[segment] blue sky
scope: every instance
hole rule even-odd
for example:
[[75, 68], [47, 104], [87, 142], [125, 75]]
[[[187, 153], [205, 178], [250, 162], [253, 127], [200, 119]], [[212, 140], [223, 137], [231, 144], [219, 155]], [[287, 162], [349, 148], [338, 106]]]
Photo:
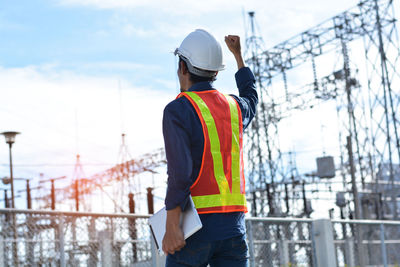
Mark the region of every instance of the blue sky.
[[[39, 173], [44, 173], [46, 178], [67, 175], [71, 180], [76, 153], [80, 153], [86, 174], [91, 175], [117, 163], [121, 131], [125, 132], [131, 154], [135, 157], [163, 146], [161, 124], [163, 107], [176, 96], [179, 90], [176, 77], [175, 58], [171, 53], [180, 43], [187, 34], [197, 28], [209, 29], [222, 43], [225, 34], [240, 34], [244, 47], [244, 12], [255, 10], [260, 33], [264, 39], [266, 47], [270, 47], [333, 16], [355, 5], [356, 0], [322, 1], [315, 0], [293, 1], [211, 1], [191, 1], [175, 0], [171, 1], [105, 0], [28, 0], [12, 1], [0, 0], [0, 131], [13, 130], [22, 132], [14, 145], [15, 176], [38, 179]], [[223, 43], [224, 60], [228, 68], [219, 74], [215, 86], [224, 92], [236, 93], [233, 76], [237, 66]], [[0, 177], [8, 176], [8, 152], [6, 144], [0, 140]]]
[[[170, 54], [186, 34], [197, 27], [204, 27], [219, 35], [219, 40], [223, 40], [223, 33], [234, 32], [243, 35], [244, 29], [242, 12], [255, 9], [261, 14], [256, 13], [267, 46], [271, 46], [353, 5], [356, 1], [324, 1], [323, 5], [318, 1], [302, 1], [300, 5], [294, 1], [286, 1], [282, 3], [249, 1], [245, 4], [239, 1], [207, 1], [200, 3], [193, 1], [166, 1], [86, 0], [82, 1], [68, 0], [51, 1], [47, 0], [28, 1], [3, 1], [0, 13], [0, 32], [2, 36], [0, 55], [0, 64], [4, 67], [23, 67], [29, 65], [38, 65], [51, 64], [55, 67], [92, 75], [118, 75], [140, 84], [148, 84], [147, 80], [155, 75], [147, 70], [137, 75], [132, 70], [144, 65], [154, 67], [159, 77], [169, 80], [174, 73], [171, 69], [172, 60]], [[125, 63], [117, 67], [114, 63]]]
[[[113, 74], [131, 79], [135, 76], [138, 83], [143, 84], [147, 77], [136, 75], [132, 70], [138, 71], [143, 65], [157, 67], [160, 61], [171, 60], [171, 56], [160, 48], [160, 43], [145, 36], [137, 36], [134, 31], [129, 25], [144, 25], [143, 33], [150, 25], [144, 26], [145, 14], [128, 12], [112, 10], [107, 10], [85, 7], [64, 6], [54, 1], [19, 1], [15, 2], [8, 2], [9, 6], [2, 9], [0, 17], [1, 24], [0, 28], [3, 41], [1, 45], [1, 65], [8, 68], [23, 67], [29, 65], [46, 65], [50, 64], [57, 69], [66, 69], [91, 75], [108, 75]], [[154, 68], [160, 76], [170, 75], [170, 69]], [[127, 23], [129, 17], [129, 23], [120, 28], [121, 24]], [[143, 75], [148, 72], [139, 72]]]

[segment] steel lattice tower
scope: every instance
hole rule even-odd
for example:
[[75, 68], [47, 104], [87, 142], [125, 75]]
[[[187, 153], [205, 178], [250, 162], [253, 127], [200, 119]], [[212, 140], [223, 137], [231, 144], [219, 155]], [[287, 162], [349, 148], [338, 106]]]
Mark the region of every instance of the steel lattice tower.
[[[392, 183], [391, 208], [393, 216], [397, 219], [397, 203], [396, 198], [399, 194], [394, 185], [400, 162], [400, 144], [399, 139], [400, 117], [400, 58], [397, 22], [394, 12], [394, 2], [390, 0], [363, 0], [357, 6], [334, 17], [267, 50], [262, 48], [254, 26], [254, 13], [249, 13], [251, 22], [247, 31], [252, 33], [246, 40], [247, 47], [246, 62], [252, 69], [256, 77], [260, 101], [257, 115], [247, 134], [248, 144], [249, 188], [254, 200], [253, 207], [262, 214], [266, 214], [262, 200], [255, 200], [266, 196], [269, 190], [273, 199], [268, 207], [269, 214], [276, 212], [273, 204], [276, 199], [281, 199], [279, 186], [286, 183], [294, 183], [293, 176], [288, 170], [289, 162], [281, 148], [279, 135], [282, 121], [297, 111], [309, 109], [330, 102], [335, 102], [339, 122], [340, 166], [344, 189], [351, 190], [348, 185], [352, 178], [355, 182], [352, 187], [353, 196], [357, 187], [371, 189], [371, 183], [385, 179]], [[305, 87], [294, 86], [290, 74], [299, 68], [308, 80]]]

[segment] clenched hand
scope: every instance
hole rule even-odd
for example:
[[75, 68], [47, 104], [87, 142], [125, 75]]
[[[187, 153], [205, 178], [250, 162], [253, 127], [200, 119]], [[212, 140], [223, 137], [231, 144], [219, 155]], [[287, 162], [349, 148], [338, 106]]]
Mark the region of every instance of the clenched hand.
[[240, 54], [241, 52], [240, 37], [235, 35], [227, 35], [229, 36], [225, 36], [225, 41], [229, 49], [234, 55], [239, 53]]
[[229, 50], [231, 51], [235, 58], [238, 66], [238, 69], [244, 67], [244, 63], [241, 52], [240, 37], [236, 35], [227, 35], [229, 36], [225, 36], [225, 42]]

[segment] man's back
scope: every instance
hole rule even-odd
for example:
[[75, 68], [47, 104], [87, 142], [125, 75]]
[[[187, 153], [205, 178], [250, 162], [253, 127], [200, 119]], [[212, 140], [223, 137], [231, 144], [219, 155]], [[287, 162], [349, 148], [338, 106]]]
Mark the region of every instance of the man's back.
[[[195, 102], [188, 97], [180, 97], [168, 104], [164, 110], [163, 129], [168, 166], [168, 183], [167, 194], [165, 202], [167, 210], [184, 210], [189, 194], [198, 194], [193, 190], [193, 186], [200, 177], [202, 172], [202, 168], [207, 168], [208, 174], [216, 173], [215, 178], [221, 176], [215, 169], [215, 165], [219, 163], [212, 156], [208, 156], [205, 151], [210, 144], [209, 139], [214, 138], [214, 142], [220, 143], [221, 136], [217, 133], [211, 136], [207, 129], [214, 124], [221, 127], [217, 119], [228, 120], [233, 124], [231, 116], [234, 109], [224, 111], [218, 107], [213, 110], [213, 99], [208, 100], [210, 105], [206, 107], [205, 112], [218, 113], [218, 116], [210, 116], [212, 121], [211, 126], [205, 126], [204, 117]], [[244, 181], [238, 186], [243, 188], [241, 192], [244, 203], [240, 202], [238, 206], [241, 212], [236, 212], [231, 207], [235, 205], [238, 198], [229, 196], [232, 192], [232, 181], [230, 181], [228, 193], [222, 196], [224, 204], [214, 208], [215, 204], [205, 204], [211, 213], [199, 214], [203, 224], [202, 229], [187, 240], [186, 245], [180, 252], [178, 247], [170, 252], [167, 259], [171, 266], [179, 266], [179, 259], [185, 258], [190, 266], [198, 264], [197, 260], [207, 263], [212, 258], [211, 254], [204, 255], [202, 259], [194, 259], [187, 254], [192, 249], [199, 249], [198, 245], [210, 244], [214, 241], [221, 242], [218, 246], [227, 247], [222, 242], [228, 242], [228, 247], [233, 241], [226, 241], [234, 238], [240, 244], [245, 244], [245, 235], [244, 214], [245, 208]], [[249, 68], [241, 67], [235, 76], [240, 97], [226, 97], [230, 101], [230, 107], [237, 106], [238, 117], [242, 118], [240, 124], [243, 129], [247, 127], [254, 116], [258, 99], [255, 89], [255, 79]], [[194, 96], [212, 92], [216, 93], [210, 81], [193, 83], [186, 91]], [[226, 162], [232, 162], [238, 172], [241, 159], [236, 155], [232, 161], [230, 152], [220, 152], [229, 154], [215, 157], [221, 158], [224, 166], [222, 176], [226, 175], [228, 181], [232, 171], [232, 164], [227, 167]], [[205, 185], [199, 194], [206, 199], [212, 193], [212, 189], [207, 189], [207, 181], [215, 181], [207, 175], [203, 176], [203, 181]], [[168, 218], [167, 221], [167, 233], [164, 240], [176, 239], [176, 235], [168, 236]], [[232, 130], [222, 130], [228, 136]], [[204, 165], [207, 159], [213, 164]], [[185, 83], [180, 75], [181, 86]], [[216, 184], [221, 188], [221, 186], [217, 180]], [[239, 170], [243, 171], [242, 166]]]
[[[169, 181], [166, 202], [167, 209], [176, 206], [185, 201], [189, 193], [189, 189], [197, 177], [200, 170], [204, 147], [204, 136], [200, 120], [194, 108], [187, 98], [181, 97], [169, 103], [164, 110], [163, 129], [165, 141], [165, 146], [168, 162], [168, 177], [175, 177]], [[240, 233], [244, 233], [244, 229], [241, 223], [244, 219], [243, 213], [217, 214], [200, 215], [204, 226], [200, 233], [202, 239], [218, 240], [222, 237], [231, 237]], [[239, 97], [234, 96], [240, 107], [242, 115], [243, 127], [245, 130], [254, 116], [257, 102], [257, 93], [254, 88], [254, 77], [248, 68], [242, 68], [236, 75]], [[212, 89], [212, 85], [206, 82], [196, 84], [189, 90], [194, 91], [204, 91]], [[181, 188], [187, 188], [183, 192]]]

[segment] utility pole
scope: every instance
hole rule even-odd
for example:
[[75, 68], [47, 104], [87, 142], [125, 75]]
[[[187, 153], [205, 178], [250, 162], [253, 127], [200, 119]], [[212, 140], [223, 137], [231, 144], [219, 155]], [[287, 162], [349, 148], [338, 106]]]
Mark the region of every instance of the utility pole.
[[54, 210], [55, 210], [55, 190], [54, 183], [54, 179], [52, 179], [51, 182], [51, 209]]
[[75, 207], [76, 211], [79, 211], [79, 179], [76, 179], [74, 185], [75, 191], [74, 189], [75, 193], [74, 195], [75, 197]]
[[[345, 224], [340, 224], [342, 225], [342, 229], [343, 239], [345, 240], [347, 239], [347, 235], [346, 226]], [[344, 207], [339, 207], [340, 209], [340, 217], [343, 221], [345, 219], [344, 212]]]
[[150, 214], [154, 214], [154, 197], [152, 192], [153, 188], [152, 187], [148, 187], [147, 190], [147, 195], [148, 209], [148, 213]]
[[285, 195], [286, 211], [286, 212], [288, 216], [290, 212], [289, 199], [288, 185], [289, 184], [285, 183]]
[[257, 217], [257, 204], [256, 197], [257, 199], [256, 192], [257, 191], [253, 191], [252, 194], [252, 200], [253, 204], [252, 209], [252, 215], [253, 217]]
[[41, 183], [50, 182], [51, 184], [51, 190], [50, 194], [51, 202], [51, 209], [54, 210], [55, 210], [56, 200], [55, 193], [55, 189], [54, 182], [57, 180], [59, 180], [67, 178], [66, 176], [61, 176], [61, 177], [46, 179], [48, 180], [42, 180], [38, 182]]
[[26, 180], [26, 184], [27, 200], [27, 209], [31, 209], [32, 208], [31, 197], [31, 191], [30, 187], [29, 180]]
[[9, 199], [8, 198], [7, 189], [4, 189], [4, 194], [5, 208], [9, 208]]
[[27, 184], [26, 185], [26, 189], [16, 191], [19, 193], [26, 192], [26, 197], [27, 209], [32, 209], [32, 195], [31, 195], [33, 190], [36, 190], [44, 188], [42, 186], [32, 187], [31, 188], [29, 180], [26, 180]]
[[303, 181], [302, 186], [303, 203], [304, 213], [309, 219], [310, 215], [307, 205], [306, 193], [305, 188], [305, 181]]
[[270, 188], [270, 184], [268, 183], [266, 184], [267, 196], [269, 208], [269, 215], [274, 215], [275, 213], [274, 207], [272, 193], [271, 195]]

